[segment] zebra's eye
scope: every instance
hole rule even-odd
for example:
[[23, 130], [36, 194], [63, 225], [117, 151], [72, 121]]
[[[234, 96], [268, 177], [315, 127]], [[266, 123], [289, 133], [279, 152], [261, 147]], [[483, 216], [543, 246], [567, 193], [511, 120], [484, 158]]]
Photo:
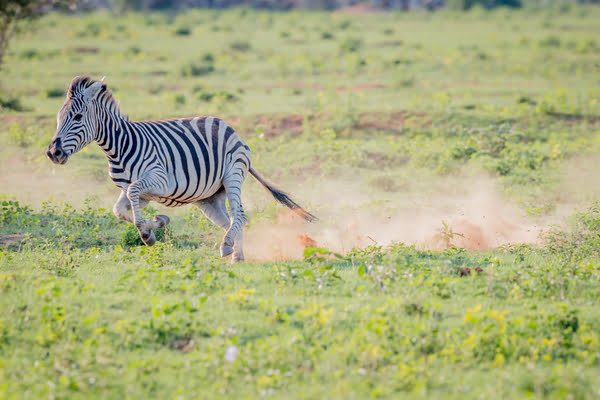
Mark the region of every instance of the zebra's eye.
[[82, 114], [80, 113], [76, 114], [75, 114], [73, 118], [76, 121], [80, 121], [82, 118]]

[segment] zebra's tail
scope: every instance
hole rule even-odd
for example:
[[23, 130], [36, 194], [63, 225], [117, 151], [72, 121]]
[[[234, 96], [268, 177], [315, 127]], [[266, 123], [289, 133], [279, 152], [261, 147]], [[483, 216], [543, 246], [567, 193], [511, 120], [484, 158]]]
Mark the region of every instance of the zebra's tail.
[[309, 222], [314, 222], [319, 219], [313, 215], [305, 210], [299, 205], [290, 198], [288, 194], [274, 186], [273, 184], [269, 182], [263, 177], [255, 170], [251, 166], [249, 169], [250, 174], [262, 185], [264, 189], [268, 191], [276, 200], [292, 210], [298, 215], [304, 219]]

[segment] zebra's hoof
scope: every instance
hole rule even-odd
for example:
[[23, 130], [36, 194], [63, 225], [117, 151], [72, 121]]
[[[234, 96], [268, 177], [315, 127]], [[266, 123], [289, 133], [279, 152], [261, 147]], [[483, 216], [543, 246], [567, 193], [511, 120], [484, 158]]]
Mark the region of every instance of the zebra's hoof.
[[232, 259], [232, 261], [233, 263], [238, 262], [243, 262], [244, 260], [244, 256], [242, 255], [237, 254], [233, 254]]
[[169, 224], [170, 223], [170, 219], [168, 216], [164, 215], [158, 215], [154, 217], [154, 221], [158, 222], [159, 226], [158, 228], [161, 228]]
[[220, 253], [221, 257], [225, 257], [233, 253], [233, 249], [231, 246], [224, 244], [222, 244], [220, 248]]
[[155, 235], [153, 231], [147, 231], [149, 232], [144, 232], [140, 234], [140, 236], [143, 242], [148, 246], [152, 246], [156, 243], [156, 239]]

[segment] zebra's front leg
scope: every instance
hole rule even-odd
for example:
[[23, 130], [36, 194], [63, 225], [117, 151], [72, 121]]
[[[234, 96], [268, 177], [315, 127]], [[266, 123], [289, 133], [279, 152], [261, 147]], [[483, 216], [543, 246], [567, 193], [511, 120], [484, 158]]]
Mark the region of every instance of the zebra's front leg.
[[130, 201], [131, 207], [133, 213], [132, 217], [132, 221], [138, 230], [142, 240], [146, 245], [151, 246], [155, 244], [156, 238], [153, 230], [161, 228], [167, 225], [170, 221], [169, 217], [162, 215], [155, 216], [153, 220], [147, 220], [142, 217], [140, 205], [148, 202], [140, 199], [143, 195], [160, 196], [166, 194], [166, 179], [161, 179], [161, 175], [150, 173], [143, 178], [132, 183], [127, 189], [127, 197]]
[[[128, 222], [133, 223], [133, 217], [131, 213], [131, 203], [128, 198], [126, 191], [122, 191], [117, 201], [113, 207], [113, 212], [116, 217], [120, 219]], [[141, 199], [139, 201], [140, 210], [141, 209], [145, 208], [149, 202]]]

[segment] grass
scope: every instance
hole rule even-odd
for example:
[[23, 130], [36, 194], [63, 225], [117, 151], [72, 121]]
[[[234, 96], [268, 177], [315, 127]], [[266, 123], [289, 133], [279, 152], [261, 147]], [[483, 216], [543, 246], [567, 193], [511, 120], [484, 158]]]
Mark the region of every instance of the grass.
[[[360, 15], [314, 12], [271, 13], [244, 9], [192, 11], [174, 15], [156, 13], [49, 15], [13, 42], [3, 67], [0, 148], [0, 312], [0, 398], [468, 398], [598, 398], [600, 322], [600, 259], [598, 195], [593, 178], [576, 180], [566, 173], [588, 158], [592, 165], [600, 146], [600, 107], [597, 8], [575, 7], [568, 10], [542, 9]], [[423, 250], [405, 244], [373, 245], [336, 254], [331, 249], [307, 247], [302, 260], [229, 264], [217, 257], [221, 233], [193, 209], [167, 210], [173, 221], [155, 248], [137, 247], [134, 230], [108, 212], [118, 194], [106, 176], [106, 160], [94, 145], [78, 154], [64, 167], [51, 166], [42, 153], [52, 134], [65, 85], [80, 74], [104, 77], [131, 119], [216, 115], [230, 121], [252, 149], [254, 166], [285, 188], [329, 225], [331, 211], [400, 210], [415, 204], [427, 208], [436, 187], [485, 173], [500, 189], [506, 201], [539, 218], [551, 218], [567, 206], [572, 219], [550, 231], [541, 245], [513, 244], [487, 251], [468, 251], [450, 245], [457, 232], [443, 220], [438, 233], [449, 247], [442, 251]], [[244, 194], [250, 220], [276, 223], [277, 210], [256, 185], [246, 184]]]

